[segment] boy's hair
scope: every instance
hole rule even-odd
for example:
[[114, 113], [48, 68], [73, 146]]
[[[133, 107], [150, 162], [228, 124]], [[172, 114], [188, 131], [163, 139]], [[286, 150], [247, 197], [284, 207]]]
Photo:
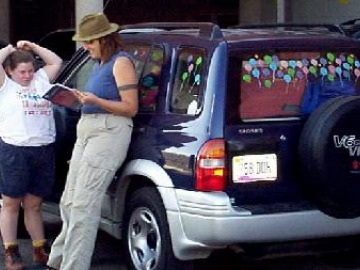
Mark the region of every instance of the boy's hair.
[[20, 63], [32, 63], [35, 67], [35, 59], [33, 55], [30, 51], [24, 50], [17, 50], [9, 54], [4, 63], [4, 68], [7, 73], [10, 71], [15, 69]]

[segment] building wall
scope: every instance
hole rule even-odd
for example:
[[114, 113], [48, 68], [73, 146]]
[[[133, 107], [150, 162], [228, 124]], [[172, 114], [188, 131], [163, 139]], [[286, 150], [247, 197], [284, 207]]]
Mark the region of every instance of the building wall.
[[0, 3], [0, 26], [1, 24], [0, 31], [0, 39], [5, 40], [3, 41], [9, 42], [10, 38], [10, 26], [9, 21], [10, 23], [9, 12], [9, 1], [11, 0], [1, 0]]
[[273, 23], [282, 20], [278, 18], [277, 9], [277, 4], [284, 4], [285, 22], [304, 23], [339, 23], [356, 18], [360, 18], [360, 5], [359, 0], [285, 0], [281, 1], [277, 0], [239, 0], [239, 24], [264, 23]]
[[[266, 23], [271, 23], [279, 21], [279, 14], [278, 3], [284, 3], [285, 22], [306, 23], [338, 23], [355, 18], [360, 18], [360, 5], [358, 0], [238, 0], [180, 0], [176, 1], [158, 0], [118, 0], [104, 2], [109, 4], [105, 11], [111, 20], [120, 24], [129, 23], [164, 20], [169, 21], [212, 21], [223, 27], [235, 24]], [[98, 7], [98, 2], [104, 3], [100, 0], [12, 0], [0, 0], [0, 39], [11, 42], [21, 39], [37, 40], [47, 33], [58, 29], [75, 27], [77, 18], [84, 10], [79, 8], [75, 13], [75, 3], [83, 3], [88, 5], [92, 3]], [[21, 17], [21, 20], [14, 19]]]
[[120, 24], [124, 24], [145, 22], [166, 21], [190, 21], [194, 22], [205, 21], [216, 23], [223, 27], [233, 25], [238, 23], [238, 10], [239, 0], [156, 0], [119, 0], [115, 1], [111, 1], [105, 10], [110, 19]]
[[[104, 13], [108, 15], [109, 19], [120, 24], [124, 24], [151, 21], [211, 21], [225, 27], [238, 23], [238, 9], [239, 0], [179, 0], [175, 1], [163, 0], [118, 0], [114, 1], [94, 0], [9, 0], [0, 0], [1, 4], [5, 1], [10, 3], [4, 9], [3, 14], [10, 14], [10, 30], [9, 39], [14, 42], [20, 39], [27, 39], [33, 41], [37, 41], [48, 33], [61, 28], [74, 28], [85, 13], [100, 11], [104, 3], [105, 8]], [[11, 18], [22, 18], [21, 20]], [[5, 17], [0, 16], [1, 20]]]
[[9, 0], [9, 11], [11, 18], [11, 27], [10, 40], [14, 42], [21, 39], [25, 39], [37, 42], [46, 34], [61, 28], [67, 28], [74, 27], [75, 0]]
[[300, 0], [291, 0], [292, 10], [292, 21], [298, 23], [339, 23], [356, 18], [360, 18], [360, 4], [358, 0]]
[[265, 1], [259, 0], [239, 0], [239, 24], [250, 24], [269, 23], [273, 23], [277, 21], [277, 0], [269, 0]]

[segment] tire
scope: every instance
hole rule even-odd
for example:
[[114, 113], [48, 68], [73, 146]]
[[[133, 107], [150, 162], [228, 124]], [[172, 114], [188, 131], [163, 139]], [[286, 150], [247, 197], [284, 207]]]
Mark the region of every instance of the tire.
[[327, 214], [337, 218], [352, 218], [360, 216], [360, 196], [357, 195], [360, 188], [360, 127], [359, 123], [360, 115], [360, 97], [351, 96], [353, 97], [338, 97], [325, 102], [311, 114], [304, 127], [300, 137], [299, 150], [301, 179], [307, 193], [313, 200], [321, 210]]
[[176, 259], [173, 253], [165, 209], [160, 196], [155, 188], [149, 187], [144, 187], [137, 190], [132, 194], [126, 210], [124, 228], [124, 239], [127, 261], [129, 269], [144, 270], [188, 269], [192, 269], [193, 265], [192, 262], [183, 262]]

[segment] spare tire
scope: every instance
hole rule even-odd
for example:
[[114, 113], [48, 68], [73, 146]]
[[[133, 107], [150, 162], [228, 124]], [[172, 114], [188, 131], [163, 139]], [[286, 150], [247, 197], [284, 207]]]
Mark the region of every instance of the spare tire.
[[300, 137], [299, 147], [299, 151], [301, 174], [301, 181], [304, 185], [306, 192], [323, 212], [337, 218], [352, 218], [360, 216], [360, 97], [356, 96], [349, 97], [339, 97], [328, 100], [321, 105], [310, 115], [305, 124]]

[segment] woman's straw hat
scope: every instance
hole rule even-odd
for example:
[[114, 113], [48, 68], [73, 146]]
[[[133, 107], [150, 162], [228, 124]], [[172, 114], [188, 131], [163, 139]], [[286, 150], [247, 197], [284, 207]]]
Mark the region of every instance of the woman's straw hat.
[[72, 40], [77, 41], [88, 41], [100, 38], [117, 31], [119, 29], [119, 25], [115, 23], [109, 23], [108, 18], [102, 13], [93, 14], [84, 16], [81, 21], [78, 28], [78, 32], [73, 36]]

